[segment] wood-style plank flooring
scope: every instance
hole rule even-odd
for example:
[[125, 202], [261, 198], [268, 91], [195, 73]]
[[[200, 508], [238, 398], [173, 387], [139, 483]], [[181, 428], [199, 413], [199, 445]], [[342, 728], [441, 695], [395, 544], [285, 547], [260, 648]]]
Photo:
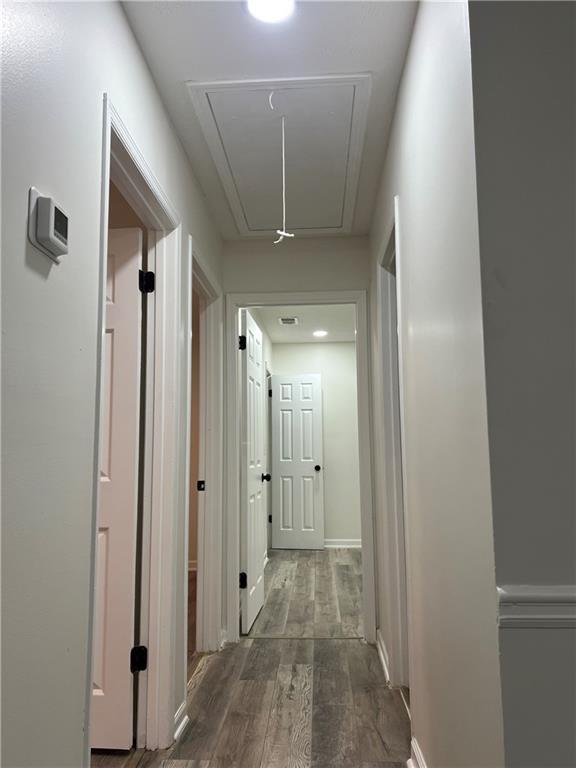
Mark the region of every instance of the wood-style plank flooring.
[[196, 766], [221, 768], [400, 768], [410, 756], [410, 724], [400, 693], [387, 687], [376, 649], [359, 639], [244, 638], [241, 642], [203, 660], [194, 677], [189, 705], [190, 723], [170, 755], [170, 761], [161, 768], [189, 768]]
[[[249, 637], [214, 654], [200, 657], [188, 689], [188, 714], [190, 722], [173, 748], [159, 752], [134, 751], [128, 755], [93, 755], [92, 768], [401, 768], [410, 756], [410, 723], [399, 691], [387, 686], [376, 649], [356, 637]], [[267, 578], [267, 604], [274, 589], [287, 589], [290, 593], [286, 608], [284, 596], [276, 601], [270, 614], [270, 625], [276, 620], [272, 614], [285, 616], [274, 625], [274, 633], [298, 624], [297, 610], [308, 631], [360, 632], [351, 606], [358, 606], [360, 563], [357, 553], [329, 552], [327, 557], [311, 557], [309, 553], [285, 553], [280, 557], [273, 556]], [[320, 594], [323, 608], [317, 613], [315, 602]], [[344, 598], [337, 590], [342, 584], [347, 589]], [[347, 568], [338, 575], [338, 566]], [[306, 604], [312, 599], [313, 611]], [[299, 598], [304, 605], [297, 608]]]
[[196, 570], [189, 570], [188, 575], [188, 641], [187, 656], [188, 678], [190, 680], [196, 661], [196, 637], [197, 615], [197, 574]]
[[320, 551], [285, 550], [271, 550], [265, 572], [265, 604], [254, 624], [250, 636], [256, 638], [283, 638], [294, 637], [317, 638], [358, 638], [364, 636], [361, 610], [362, 590], [362, 572], [361, 551], [357, 549], [327, 549]]

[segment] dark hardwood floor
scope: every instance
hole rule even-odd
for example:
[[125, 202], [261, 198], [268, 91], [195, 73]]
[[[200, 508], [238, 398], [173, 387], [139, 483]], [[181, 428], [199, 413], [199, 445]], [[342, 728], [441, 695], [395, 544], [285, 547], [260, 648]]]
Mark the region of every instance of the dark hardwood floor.
[[358, 638], [363, 636], [363, 627], [361, 611], [362, 591], [362, 570], [361, 551], [357, 549], [327, 549], [320, 551], [282, 550], [271, 550], [265, 572], [265, 604], [253, 626], [250, 637]]
[[183, 762], [165, 763], [162, 768], [190, 768], [197, 766], [212, 768], [400, 768], [410, 756], [410, 724], [400, 693], [387, 686], [375, 648], [358, 639], [275, 639], [245, 638], [241, 642], [203, 660], [194, 675], [189, 704], [190, 723], [170, 755], [170, 760]]
[[191, 677], [196, 663], [196, 631], [197, 621], [196, 617], [197, 613], [197, 570], [189, 570], [188, 575], [188, 646], [187, 650], [188, 670], [188, 681]]
[[[359, 550], [331, 550], [323, 553], [297, 552], [273, 553], [266, 574], [266, 603], [259, 619], [259, 632], [271, 632], [271, 637], [251, 636], [216, 653], [198, 657], [188, 689], [188, 714], [190, 722], [173, 748], [158, 752], [134, 751], [128, 755], [93, 755], [92, 768], [401, 768], [410, 756], [410, 722], [399, 691], [387, 686], [376, 649], [350, 633], [360, 634], [361, 563]], [[291, 633], [318, 633], [319, 637], [287, 636]]]

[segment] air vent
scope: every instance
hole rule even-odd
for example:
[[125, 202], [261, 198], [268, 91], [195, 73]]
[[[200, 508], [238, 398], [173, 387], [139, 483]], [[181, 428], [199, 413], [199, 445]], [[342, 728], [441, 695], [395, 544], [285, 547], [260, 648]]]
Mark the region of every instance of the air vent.
[[298, 325], [298, 318], [296, 317], [279, 317], [278, 320], [279, 324], [283, 326], [294, 326]]

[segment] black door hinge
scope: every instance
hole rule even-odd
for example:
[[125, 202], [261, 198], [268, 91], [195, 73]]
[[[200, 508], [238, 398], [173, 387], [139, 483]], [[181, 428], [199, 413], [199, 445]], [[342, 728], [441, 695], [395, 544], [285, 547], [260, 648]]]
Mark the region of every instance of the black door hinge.
[[240, 589], [246, 589], [247, 587], [247, 575], [244, 571], [239, 574], [239, 585]]
[[268, 515], [268, 522], [271, 523], [272, 523], [272, 515]]
[[239, 349], [243, 351], [244, 350], [246, 350], [247, 346], [247, 340], [245, 335], [240, 335], [239, 338]]
[[135, 646], [131, 649], [130, 658], [130, 669], [132, 673], [147, 670], [148, 650], [146, 646]]
[[273, 395], [272, 390], [273, 389], [269, 389], [268, 391], [268, 395], [271, 399]]
[[203, 480], [198, 480], [197, 483], [197, 491], [205, 491], [205, 481]]
[[155, 288], [155, 273], [151, 271], [147, 271], [139, 270], [139, 290], [143, 293], [149, 293], [154, 292]]

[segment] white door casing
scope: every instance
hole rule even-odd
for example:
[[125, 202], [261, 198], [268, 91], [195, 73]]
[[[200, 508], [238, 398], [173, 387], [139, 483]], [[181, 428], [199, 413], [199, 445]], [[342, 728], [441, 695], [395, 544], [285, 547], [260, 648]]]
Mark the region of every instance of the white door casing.
[[323, 429], [321, 376], [317, 374], [286, 375], [272, 375], [272, 491], [273, 495], [272, 528], [272, 547], [282, 549], [324, 549]]
[[241, 334], [246, 340], [245, 349], [240, 352], [242, 359], [242, 399], [241, 454], [242, 475], [241, 534], [240, 560], [241, 572], [246, 573], [246, 587], [241, 589], [242, 633], [248, 633], [264, 602], [264, 567], [267, 556], [267, 536], [265, 498], [263, 491], [265, 410], [264, 398], [265, 384], [265, 374], [263, 360], [262, 332], [248, 310], [242, 310], [241, 315]]
[[97, 569], [93, 655], [93, 678], [91, 722], [91, 747], [113, 749], [130, 749], [133, 739], [133, 676], [130, 669], [130, 654], [134, 639], [135, 576], [138, 484], [141, 318], [141, 296], [138, 286], [142, 249], [142, 232], [137, 229], [110, 230], [108, 242], [105, 331], [103, 349], [103, 400], [101, 424], [100, 474], [97, 547]]

